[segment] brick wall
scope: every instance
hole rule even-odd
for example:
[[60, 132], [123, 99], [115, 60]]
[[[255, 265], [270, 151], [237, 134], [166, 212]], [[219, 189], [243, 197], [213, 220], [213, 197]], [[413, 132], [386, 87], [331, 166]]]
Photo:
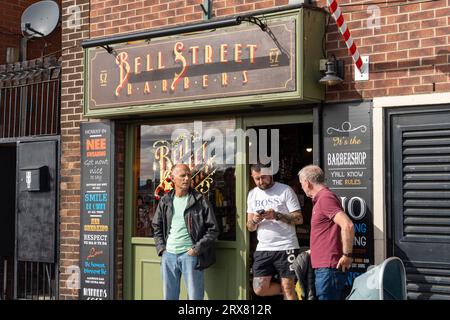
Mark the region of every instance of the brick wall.
[[[19, 49], [22, 36], [21, 27], [21, 17], [23, 12], [28, 6], [39, 1], [40, 0], [20, 0], [10, 1], [2, 0], [0, 3], [0, 12], [7, 12], [7, 14], [3, 14], [0, 20], [0, 35], [1, 39], [0, 44], [0, 64], [6, 64], [6, 48], [11, 47]], [[52, 33], [44, 38], [34, 38], [28, 42], [27, 55], [27, 59], [30, 60], [50, 53], [57, 52], [56, 56], [59, 56], [61, 47], [61, 28], [57, 27]], [[61, 7], [61, 0], [57, 0], [58, 5]], [[45, 43], [47, 43], [47, 48], [44, 49]]]
[[[90, 28], [91, 32], [91, 37], [101, 37], [116, 34], [139, 31], [201, 21], [204, 15], [200, 5], [205, 1], [201, 0], [91, 0], [91, 24]], [[289, 0], [215, 0], [213, 3], [213, 16], [220, 17], [245, 12], [274, 7], [288, 4]]]
[[[352, 61], [342, 38], [332, 18], [327, 30], [326, 40], [327, 56], [335, 55], [339, 59], [344, 59], [346, 64], [345, 73], [345, 82], [340, 85], [327, 88], [326, 100], [331, 101], [359, 99], [367, 99], [389, 95], [415, 94], [450, 91], [449, 71], [450, 53], [449, 45], [450, 31], [450, 0], [440, 0], [409, 4], [408, 1], [397, 3], [378, 4], [380, 12], [380, 23], [378, 28], [372, 28], [374, 12], [368, 12], [368, 5], [351, 6], [360, 0], [339, 1], [352, 36], [361, 54], [370, 56], [370, 81], [360, 82], [354, 82]], [[320, 0], [317, 5], [322, 6], [326, 5], [326, 0]]]
[[80, 41], [89, 37], [89, 0], [63, 0], [63, 23], [74, 17], [66, 11], [68, 7], [76, 4], [80, 9], [80, 29], [74, 29], [65, 22], [62, 27], [62, 44], [63, 50], [61, 104], [61, 158], [60, 213], [60, 268], [60, 299], [72, 299], [78, 297], [78, 292], [67, 289], [65, 282], [68, 277], [67, 268], [73, 265], [79, 266], [80, 210], [80, 122], [82, 118], [83, 86], [83, 51], [80, 45]]
[[[89, 38], [89, 0], [63, 0], [63, 9], [75, 4], [81, 8], [81, 20], [80, 29], [74, 30], [68, 27], [68, 24], [64, 24], [63, 35], [62, 93], [61, 102], [61, 200], [60, 217], [61, 221], [60, 260], [61, 271], [60, 278], [60, 299], [78, 299], [78, 292], [66, 288], [65, 281], [70, 275], [66, 269], [72, 265], [79, 266], [80, 205], [80, 121], [87, 121], [82, 117], [83, 99], [83, 72], [84, 54], [80, 44], [82, 40]], [[116, 199], [116, 219], [115, 223], [116, 235], [116, 262], [115, 266], [116, 272], [116, 299], [123, 299], [123, 230], [124, 178], [124, 127], [119, 124], [116, 127]], [[63, 17], [63, 22], [70, 18], [69, 13]]]

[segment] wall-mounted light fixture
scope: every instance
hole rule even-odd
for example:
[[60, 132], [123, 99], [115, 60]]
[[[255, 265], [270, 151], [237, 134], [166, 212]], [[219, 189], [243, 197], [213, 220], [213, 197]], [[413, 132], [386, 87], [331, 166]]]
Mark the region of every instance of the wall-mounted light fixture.
[[313, 149], [311, 148], [313, 147], [307, 147], [306, 150], [308, 153], [311, 153]]
[[333, 56], [332, 58], [327, 60], [323, 59], [321, 61], [321, 71], [324, 71], [325, 76], [320, 79], [319, 82], [327, 85], [332, 86], [343, 82], [344, 76], [344, 60], [338, 60]]

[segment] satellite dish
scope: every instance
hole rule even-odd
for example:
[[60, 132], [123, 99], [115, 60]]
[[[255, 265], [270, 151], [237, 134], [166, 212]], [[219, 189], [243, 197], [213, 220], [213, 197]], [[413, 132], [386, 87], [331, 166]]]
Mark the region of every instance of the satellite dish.
[[21, 26], [22, 34], [27, 38], [44, 37], [50, 34], [56, 27], [59, 21], [59, 8], [57, 3], [53, 1], [49, 0], [43, 0], [45, 1], [40, 1], [29, 6], [23, 13], [21, 19]]

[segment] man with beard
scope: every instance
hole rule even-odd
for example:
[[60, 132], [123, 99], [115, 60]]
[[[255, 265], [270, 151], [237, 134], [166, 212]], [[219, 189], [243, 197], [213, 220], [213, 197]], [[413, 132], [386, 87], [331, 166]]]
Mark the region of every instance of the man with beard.
[[[254, 163], [251, 167], [251, 175], [256, 185], [248, 194], [247, 205], [247, 212], [248, 216], [247, 227], [250, 232], [257, 231], [258, 243], [254, 256], [253, 269], [253, 288], [256, 295], [263, 296], [283, 295], [286, 300], [293, 300], [297, 299], [295, 291], [295, 273], [292, 267], [292, 263], [299, 251], [299, 245], [294, 225], [303, 224], [303, 219], [300, 206], [296, 195], [292, 188], [282, 183], [274, 182], [273, 175], [268, 166]], [[271, 280], [277, 273], [281, 279], [281, 284]]]

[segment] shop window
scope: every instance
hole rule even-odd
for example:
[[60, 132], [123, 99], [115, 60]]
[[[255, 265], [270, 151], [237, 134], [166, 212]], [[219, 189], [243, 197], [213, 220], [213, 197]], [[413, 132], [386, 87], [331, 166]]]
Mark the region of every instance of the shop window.
[[213, 207], [220, 229], [219, 240], [235, 241], [236, 237], [235, 167], [236, 143], [228, 137], [235, 128], [235, 120], [223, 120], [219, 121], [201, 121], [159, 125], [142, 125], [138, 126], [136, 150], [135, 177], [136, 191], [135, 204], [134, 237], [153, 237], [153, 231], [151, 223], [155, 213], [159, 199], [173, 188], [170, 179], [170, 170], [175, 163], [183, 163], [188, 164], [192, 172], [192, 187], [206, 196]]

